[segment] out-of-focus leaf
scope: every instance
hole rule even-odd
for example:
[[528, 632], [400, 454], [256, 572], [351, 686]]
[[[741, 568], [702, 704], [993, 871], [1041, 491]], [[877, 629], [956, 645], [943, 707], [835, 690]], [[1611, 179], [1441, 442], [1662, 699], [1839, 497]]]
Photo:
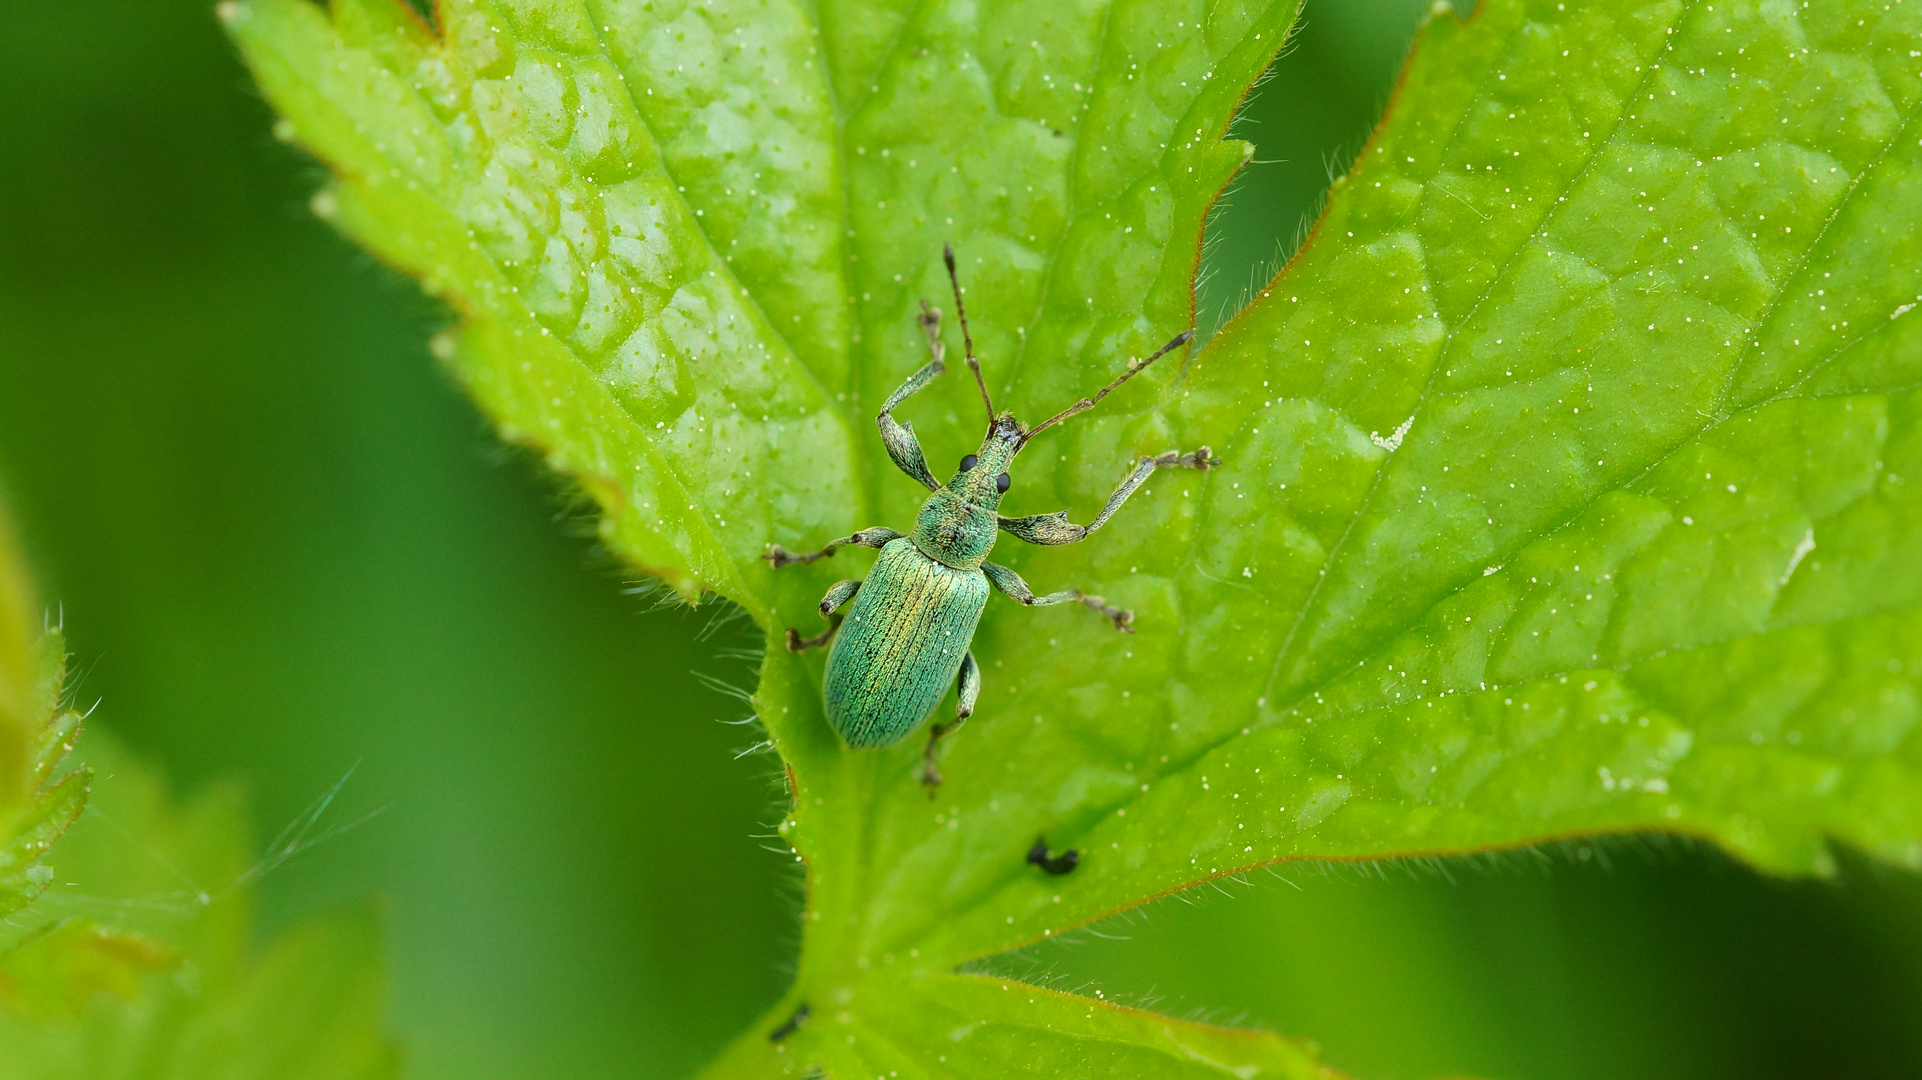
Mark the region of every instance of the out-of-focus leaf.
[[[1298, 1080], [1339, 1080], [1340, 1074], [1316, 1062], [1312, 1047], [1268, 1033], [1198, 1024], [1022, 983], [976, 975], [945, 974], [907, 980], [889, 987], [893, 996], [884, 1010], [808, 1012], [785, 1040], [742, 1039], [703, 1075], [712, 1077], [765, 1076], [821, 1065], [832, 1075], [926, 1075], [987, 1080], [1010, 1076], [1166, 1077], [1181, 1080], [1276, 1077]], [[797, 1035], [812, 1034], [800, 1053]]]
[[0, 919], [10, 916], [45, 890], [53, 879], [53, 869], [43, 860], [49, 848], [67, 830], [85, 805], [90, 775], [85, 769], [60, 771], [80, 728], [80, 717], [60, 707], [65, 671], [65, 654], [58, 631], [41, 632], [31, 580], [4, 508], [0, 508]]
[[4, 509], [0, 507], [0, 916], [7, 930], [0, 930], [0, 1015], [9, 1010], [29, 1016], [72, 1014], [99, 992], [130, 993], [143, 973], [170, 965], [170, 950], [136, 933], [104, 929], [78, 917], [50, 921], [28, 908], [54, 884], [55, 870], [45, 857], [84, 811], [92, 773], [84, 767], [61, 771], [80, 731], [80, 716], [62, 707], [66, 657], [60, 632], [35, 630], [36, 604], [28, 573]]
[[[258, 957], [248, 940], [246, 830], [238, 798], [230, 791], [217, 791], [176, 812], [157, 781], [101, 732], [87, 737], [86, 766], [60, 771], [79, 734], [79, 717], [61, 708], [65, 656], [58, 633], [32, 634], [33, 596], [7, 521], [0, 517], [0, 647], [0, 703], [23, 702], [0, 711], [0, 734], [17, 727], [28, 733], [12, 763], [12, 801], [0, 803], [0, 1037], [0, 1080], [114, 1080], [118, 1078], [366, 1080], [397, 1075], [398, 1054], [381, 1029], [383, 969], [377, 916], [365, 909], [312, 920], [274, 941]], [[57, 840], [59, 873], [43, 858]], [[90, 801], [89, 782], [98, 772], [102, 786]]]
[[78, 918], [48, 925], [18, 945], [0, 953], [0, 1002], [16, 1011], [40, 1018], [70, 1018], [83, 1012], [100, 995], [131, 998], [140, 991], [140, 977], [147, 972], [172, 968], [178, 959], [174, 951], [145, 935], [109, 929]]
[[9, 520], [0, 509], [0, 821], [19, 807], [28, 788], [30, 748], [36, 743], [45, 715], [38, 709], [42, 666], [33, 589]]
[[177, 807], [157, 779], [103, 732], [90, 732], [83, 749], [99, 778], [89, 810], [60, 844], [60, 880], [23, 913], [43, 919], [48, 929], [0, 959], [0, 1080], [119, 1080], [220, 1077], [235, 1080], [367, 1080], [398, 1075], [399, 1054], [382, 1027], [384, 971], [378, 913], [368, 905], [310, 919], [260, 946], [250, 940], [247, 822], [237, 790], [219, 787]]

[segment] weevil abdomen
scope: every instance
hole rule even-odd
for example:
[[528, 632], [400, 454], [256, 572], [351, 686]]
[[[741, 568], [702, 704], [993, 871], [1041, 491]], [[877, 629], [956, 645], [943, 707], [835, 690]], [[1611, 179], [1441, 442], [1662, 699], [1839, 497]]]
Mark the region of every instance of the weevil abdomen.
[[949, 567], [925, 555], [910, 537], [888, 542], [864, 581], [830, 650], [824, 679], [827, 714], [833, 726], [851, 748], [875, 748], [893, 745], [908, 736], [933, 710], [955, 681], [991, 589], [982, 570]]

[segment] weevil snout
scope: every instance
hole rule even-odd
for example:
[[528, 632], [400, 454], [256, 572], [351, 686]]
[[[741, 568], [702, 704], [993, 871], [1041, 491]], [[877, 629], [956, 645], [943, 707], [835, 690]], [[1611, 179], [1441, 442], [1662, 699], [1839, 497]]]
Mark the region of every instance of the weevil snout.
[[967, 504], [992, 509], [998, 506], [1000, 496], [1008, 491], [1012, 483], [1010, 471], [1013, 460], [1021, 448], [1026, 429], [1012, 414], [1004, 412], [993, 419], [979, 449], [963, 457], [955, 473], [946, 486]]

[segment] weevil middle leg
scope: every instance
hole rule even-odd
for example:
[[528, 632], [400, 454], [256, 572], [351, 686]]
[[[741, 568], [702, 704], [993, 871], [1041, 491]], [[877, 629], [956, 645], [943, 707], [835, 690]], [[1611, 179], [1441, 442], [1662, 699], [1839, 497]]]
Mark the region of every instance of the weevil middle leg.
[[991, 583], [1004, 594], [1025, 606], [1045, 606], [1064, 603], [1079, 603], [1098, 611], [1120, 631], [1133, 634], [1133, 612], [1107, 603], [1103, 597], [1085, 593], [1077, 589], [1067, 589], [1037, 597], [1024, 580], [1013, 570], [991, 562], [984, 562], [982, 568]]
[[971, 650], [964, 654], [957, 678], [957, 715], [952, 722], [931, 724], [929, 740], [924, 750], [922, 781], [927, 788], [931, 799], [943, 779], [935, 762], [935, 746], [941, 738], [962, 726], [972, 714], [978, 701], [981, 689], [981, 679], [979, 669]]
[[847, 579], [835, 583], [826, 593], [818, 606], [823, 617], [829, 620], [829, 627], [820, 634], [810, 638], [801, 638], [797, 629], [790, 627], [786, 633], [786, 646], [789, 652], [800, 652], [827, 644], [842, 625], [843, 617], [836, 610], [854, 598], [863, 583], [859, 580]]

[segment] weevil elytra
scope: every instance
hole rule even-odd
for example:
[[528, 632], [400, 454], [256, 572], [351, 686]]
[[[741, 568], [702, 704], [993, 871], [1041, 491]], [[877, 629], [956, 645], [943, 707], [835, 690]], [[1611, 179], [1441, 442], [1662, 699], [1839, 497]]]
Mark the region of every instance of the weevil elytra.
[[942, 781], [933, 756], [937, 742], [971, 716], [981, 692], [981, 676], [970, 647], [991, 586], [1025, 606], [1081, 603], [1106, 616], [1118, 630], [1132, 633], [1133, 614], [1076, 588], [1036, 596], [1016, 572], [987, 560], [999, 529], [1033, 545], [1061, 545], [1080, 541], [1105, 524], [1157, 469], [1179, 467], [1204, 470], [1220, 464], [1205, 445], [1186, 455], [1175, 451], [1142, 457], [1087, 526], [1070, 523], [1067, 510], [1010, 519], [997, 511], [1011, 485], [1010, 466], [1028, 441], [1045, 430], [1091, 408], [1160, 357], [1192, 340], [1192, 331], [1183, 331], [1146, 359], [1133, 361], [1108, 385], [1029, 430], [1009, 412], [996, 413], [973, 350], [952, 248], [943, 248], [968, 365], [987, 411], [988, 428], [978, 451], [965, 456], [945, 486], [934, 479], [911, 425], [895, 421], [891, 411], [946, 370], [939, 312], [924, 301], [917, 320], [926, 336], [932, 358], [883, 402], [876, 419], [886, 451], [901, 470], [930, 490], [910, 535], [883, 526], [865, 528], [813, 552], [794, 553], [774, 544], [765, 557], [773, 568], [811, 563], [848, 546], [873, 547], [882, 552], [864, 580], [843, 580], [831, 586], [818, 607], [830, 626], [812, 639], [787, 630], [787, 648], [795, 652], [831, 643], [824, 681], [827, 714], [833, 727], [852, 748], [880, 748], [900, 743], [931, 714], [950, 684], [958, 686], [957, 714], [953, 720], [932, 725], [924, 756], [923, 780], [931, 789]]

